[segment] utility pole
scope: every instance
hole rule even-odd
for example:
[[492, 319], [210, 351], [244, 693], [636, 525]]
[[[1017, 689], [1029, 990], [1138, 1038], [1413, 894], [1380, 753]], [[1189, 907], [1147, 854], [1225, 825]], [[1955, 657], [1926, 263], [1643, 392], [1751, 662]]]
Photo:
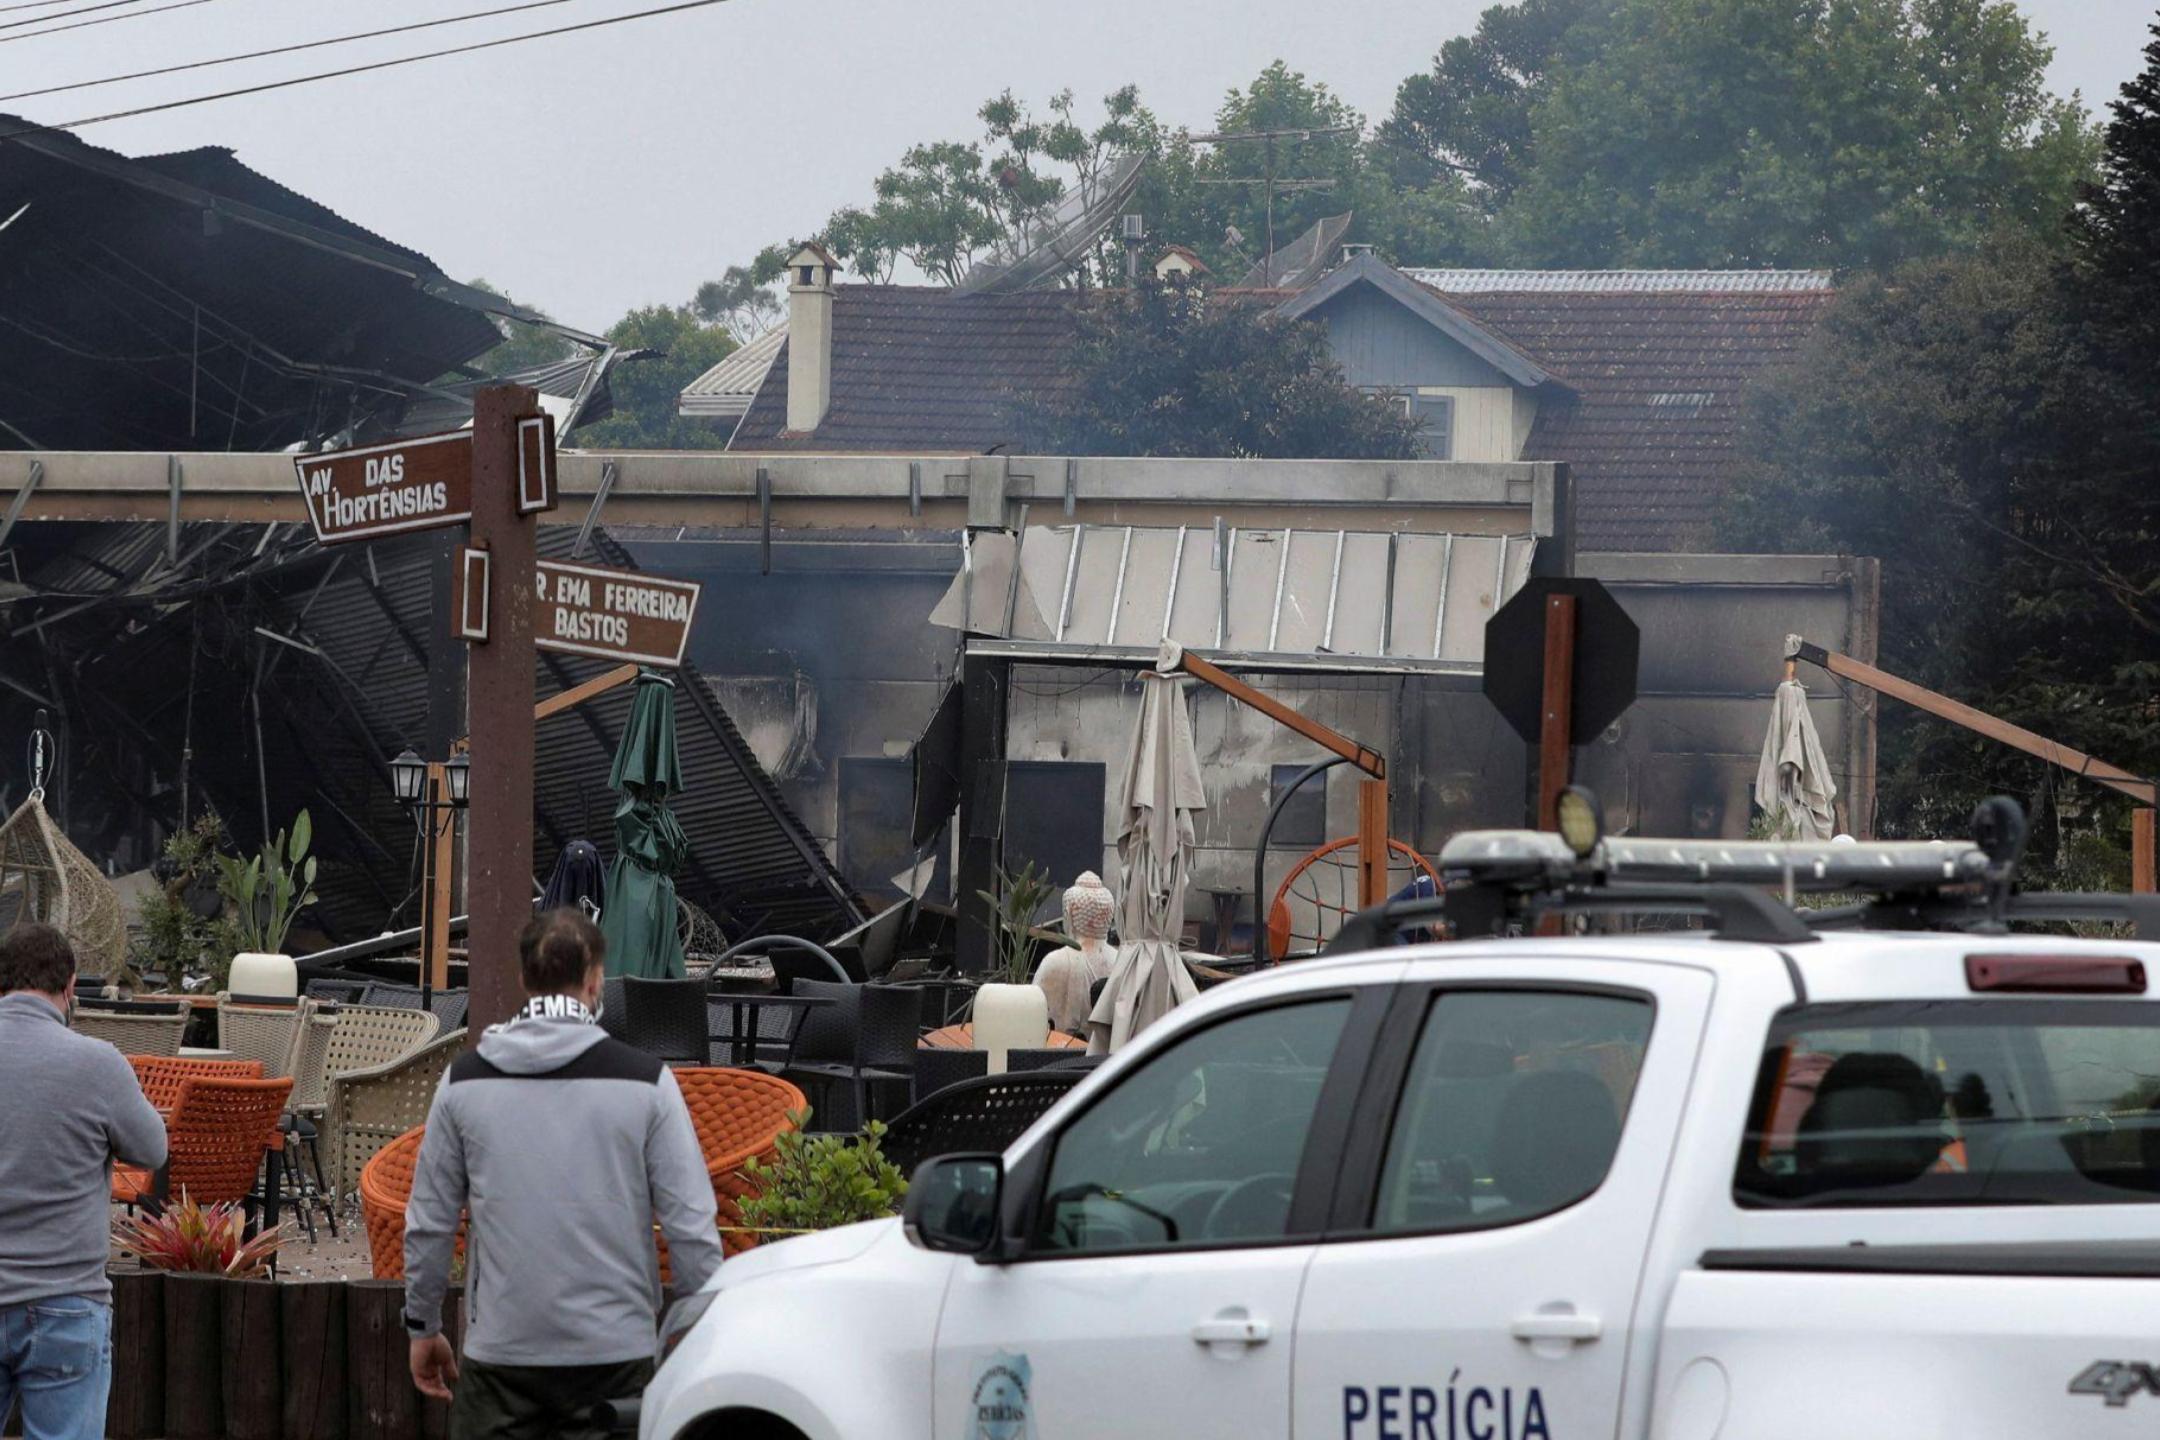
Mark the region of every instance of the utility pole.
[[1274, 208], [1277, 191], [1328, 190], [1336, 182], [1327, 178], [1277, 180], [1278, 141], [1356, 133], [1358, 127], [1351, 125], [1327, 127], [1276, 128], [1235, 132], [1217, 132], [1190, 137], [1194, 143], [1226, 144], [1239, 141], [1260, 140], [1264, 147], [1264, 167], [1262, 176], [1202, 180], [1204, 184], [1246, 185], [1259, 184], [1264, 186], [1265, 225], [1266, 231], [1264, 269], [1272, 281], [1275, 246]]

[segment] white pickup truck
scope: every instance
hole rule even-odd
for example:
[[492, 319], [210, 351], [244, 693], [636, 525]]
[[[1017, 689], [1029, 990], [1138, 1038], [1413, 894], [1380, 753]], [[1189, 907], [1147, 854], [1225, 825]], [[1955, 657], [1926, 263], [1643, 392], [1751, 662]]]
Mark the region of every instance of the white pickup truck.
[[[1579, 865], [1550, 838], [1517, 833], [1449, 849], [1450, 904], [1500, 896], [1511, 929], [1543, 913], [1671, 908], [1709, 913], [1709, 931], [1431, 942], [1326, 956], [1218, 987], [1159, 1023], [1069, 1094], [1001, 1156], [939, 1157], [918, 1170], [905, 1217], [771, 1244], [735, 1260], [671, 1315], [639, 1422], [646, 1440], [1038, 1440], [1296, 1436], [1300, 1440], [1781, 1440], [2160, 1435], [2160, 1009], [2148, 985], [2160, 944], [2002, 934], [1975, 847], [1840, 846], [1828, 865], [1764, 847], [1615, 851]], [[1818, 931], [1752, 888], [1717, 882], [1726, 861], [1735, 880], [1820, 889], [1878, 879], [1876, 909], [1843, 916], [1924, 927]]]

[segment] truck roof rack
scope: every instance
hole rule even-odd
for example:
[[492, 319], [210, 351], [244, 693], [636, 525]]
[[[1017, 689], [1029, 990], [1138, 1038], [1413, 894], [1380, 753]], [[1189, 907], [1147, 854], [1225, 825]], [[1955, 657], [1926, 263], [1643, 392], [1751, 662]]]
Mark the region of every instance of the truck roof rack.
[[[1439, 855], [1442, 894], [1373, 907], [1349, 918], [1323, 953], [1377, 948], [1405, 929], [1446, 927], [1460, 938], [1506, 935], [1554, 914], [1689, 914], [1707, 918], [1716, 939], [1773, 944], [1808, 944], [1823, 929], [1941, 930], [2001, 933], [2013, 922], [2099, 921], [2129, 925], [2140, 940], [2160, 940], [2160, 896], [2113, 894], [2029, 894], [2016, 891], [2013, 878], [2025, 835], [2024, 815], [2014, 802], [2000, 797], [1984, 802], [1975, 816], [1976, 840], [1948, 842], [1812, 842], [1669, 840], [1590, 836], [1580, 854], [1554, 833], [1524, 830], [1465, 832], [1449, 842]], [[1864, 895], [1859, 902], [1814, 910], [1794, 909], [1802, 895]]]

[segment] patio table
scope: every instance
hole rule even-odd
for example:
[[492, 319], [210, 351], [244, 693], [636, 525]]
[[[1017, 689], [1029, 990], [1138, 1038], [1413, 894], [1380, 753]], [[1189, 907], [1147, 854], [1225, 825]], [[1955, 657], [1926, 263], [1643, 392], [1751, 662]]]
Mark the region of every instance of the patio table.
[[[923, 1036], [918, 1043], [918, 1048], [966, 1050], [974, 1049], [972, 1023], [959, 1023], [934, 1030]], [[1058, 1049], [1067, 1048], [1077, 1051], [1086, 1051], [1086, 1042], [1078, 1037], [1053, 1030], [1046, 1039], [1042, 1048]]]
[[[708, 993], [708, 1004], [724, 1004], [733, 1010], [731, 1033], [707, 1035], [709, 1042], [726, 1041], [731, 1045], [731, 1057], [737, 1065], [755, 1065], [760, 1034], [754, 1012], [767, 1008], [794, 1008], [806, 1011], [836, 1003], [829, 997], [819, 997], [736, 992]], [[783, 1065], [792, 1055], [803, 1028], [806, 1015], [792, 1027], [784, 1043]]]

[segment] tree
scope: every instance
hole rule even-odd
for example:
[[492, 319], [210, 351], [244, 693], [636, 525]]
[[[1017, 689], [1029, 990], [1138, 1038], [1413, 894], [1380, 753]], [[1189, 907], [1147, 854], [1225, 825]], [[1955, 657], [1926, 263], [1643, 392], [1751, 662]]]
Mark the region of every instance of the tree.
[[[491, 320], [503, 337], [503, 342], [487, 352], [479, 362], [491, 375], [504, 376], [554, 363], [578, 353], [577, 345], [551, 330], [498, 316], [490, 316]], [[509, 301], [509, 295], [480, 277], [467, 282], [473, 288]]]
[[1440, 49], [1429, 72], [1409, 77], [1400, 85], [1393, 111], [1374, 134], [1375, 159], [1396, 184], [1421, 189], [1453, 176], [1467, 177], [1485, 207], [1496, 208], [1511, 196], [1533, 164], [1531, 111], [1585, 20], [1608, 15], [1615, 0], [1523, 0], [1486, 9], [1473, 35], [1451, 38]]
[[[846, 207], [832, 215], [817, 238], [867, 280], [887, 281], [902, 258], [939, 284], [957, 284], [977, 262], [1019, 254], [1058, 198], [1069, 186], [1099, 180], [1114, 154], [1132, 147], [1153, 121], [1140, 106], [1136, 88], [1129, 85], [1103, 98], [1104, 118], [1090, 130], [1079, 120], [1072, 91], [1062, 91], [1049, 100], [1047, 117], [1038, 117], [1008, 90], [986, 102], [977, 112], [985, 133], [977, 142], [945, 141], [914, 145], [874, 182], [874, 200], [870, 208]], [[1088, 269], [1099, 271], [1110, 259], [1102, 253]]]
[[1566, 265], [1891, 267], [1902, 260], [1973, 247], [2003, 224], [2054, 235], [2094, 157], [2094, 138], [2079, 104], [2050, 96], [2044, 74], [2051, 52], [2007, 0], [1642, 0], [1617, 0], [1609, 16], [1580, 19], [1560, 48], [1575, 60], [1546, 77], [1531, 110], [1531, 159], [1503, 212], [1503, 241], [1524, 264]]
[[650, 349], [662, 352], [659, 357], [620, 362], [609, 372], [615, 412], [605, 420], [577, 430], [575, 444], [590, 449], [723, 449], [727, 437], [701, 422], [677, 415], [678, 396], [685, 386], [738, 347], [725, 329], [703, 324], [691, 306], [654, 305], [633, 310], [607, 331], [607, 339], [623, 349]]
[[[2153, 713], [2157, 615], [2133, 621], [2112, 589], [2113, 556], [2129, 557], [2106, 532], [2128, 489], [2105, 465], [2121, 417], [2097, 382], [2095, 354], [2071, 313], [2063, 268], [2053, 251], [2030, 236], [2008, 235], [1970, 256], [1916, 262], [1848, 287], [1792, 372], [1756, 386], [1745, 447], [1752, 459], [1739, 476], [1723, 539], [1738, 550], [1865, 553], [1883, 560], [1883, 665], [2039, 732], [2146, 773], [2160, 763]], [[1892, 703], [1881, 709], [1880, 825], [1890, 834], [1956, 835], [1979, 797], [2002, 789], [2021, 793], [2043, 821], [2061, 806], [2116, 816], [2107, 795], [2003, 746]], [[2038, 860], [2059, 863], [2066, 852], [2043, 825]], [[2152, 554], [2152, 528], [2132, 523], [2122, 541]]]
[[743, 344], [769, 330], [785, 313], [785, 299], [773, 289], [773, 283], [785, 269], [786, 253], [777, 246], [770, 246], [748, 265], [729, 265], [719, 280], [703, 282], [696, 291], [690, 308], [702, 323], [720, 325], [737, 344]]
[[1136, 290], [1097, 298], [1084, 313], [1080, 333], [1064, 363], [1067, 384], [1052, 392], [1018, 397], [1017, 410], [1028, 447], [1037, 453], [1142, 456], [1282, 458], [1409, 458], [1416, 454], [1416, 423], [1388, 398], [1364, 394], [1346, 382], [1319, 323], [1280, 319], [1263, 305], [1145, 280]]

